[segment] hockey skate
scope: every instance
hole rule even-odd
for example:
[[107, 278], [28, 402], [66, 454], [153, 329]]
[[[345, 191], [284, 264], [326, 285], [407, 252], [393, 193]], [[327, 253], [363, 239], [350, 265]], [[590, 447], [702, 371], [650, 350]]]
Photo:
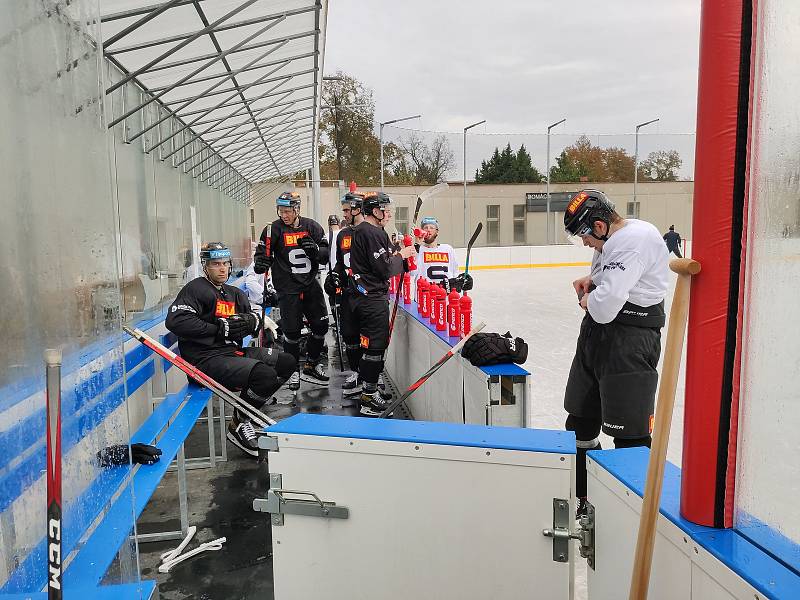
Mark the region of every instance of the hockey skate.
[[324, 367], [321, 362], [313, 363], [307, 362], [303, 369], [300, 377], [303, 381], [322, 386], [327, 386], [329, 382], [329, 377], [326, 372]]

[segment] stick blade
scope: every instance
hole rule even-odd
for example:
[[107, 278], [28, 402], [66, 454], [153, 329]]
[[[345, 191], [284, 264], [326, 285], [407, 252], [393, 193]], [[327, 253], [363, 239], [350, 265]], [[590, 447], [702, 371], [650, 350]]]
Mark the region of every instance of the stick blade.
[[478, 236], [482, 230], [483, 226], [482, 222], [478, 222], [478, 223], [468, 243], [468, 247], [472, 247], [474, 244]]

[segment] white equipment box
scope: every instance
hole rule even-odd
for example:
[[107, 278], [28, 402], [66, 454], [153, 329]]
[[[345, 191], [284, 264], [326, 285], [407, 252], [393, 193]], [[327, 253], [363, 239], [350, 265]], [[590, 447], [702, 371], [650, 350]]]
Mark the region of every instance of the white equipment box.
[[553, 528], [555, 507], [560, 508], [559, 520], [572, 514], [572, 473], [575, 451], [574, 434], [566, 432], [442, 423], [298, 414], [268, 429], [260, 445], [269, 450], [270, 488], [267, 498], [254, 500], [255, 510], [271, 513], [276, 600], [306, 600], [317, 597], [346, 600], [471, 599], [515, 600], [541, 598], [560, 600], [572, 597], [572, 543], [542, 536], [543, 529]]

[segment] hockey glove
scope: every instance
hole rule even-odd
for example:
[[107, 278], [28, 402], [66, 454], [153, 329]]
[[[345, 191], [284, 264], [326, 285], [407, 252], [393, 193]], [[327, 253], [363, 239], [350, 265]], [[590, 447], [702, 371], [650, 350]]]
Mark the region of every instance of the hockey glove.
[[258, 328], [259, 320], [254, 313], [239, 313], [226, 318], [217, 319], [219, 328], [217, 335], [218, 339], [226, 341], [239, 341], [248, 335], [253, 334]]
[[467, 273], [462, 273], [457, 277], [449, 280], [449, 288], [454, 289], [460, 293], [463, 291], [470, 291], [473, 287], [473, 280], [471, 276]]
[[267, 272], [270, 268], [272, 264], [272, 257], [267, 256], [264, 254], [256, 254], [254, 257], [254, 272], [257, 274], [262, 274]]
[[342, 283], [340, 275], [336, 271], [330, 270], [327, 275], [324, 282], [324, 290], [328, 296], [333, 296], [339, 293], [342, 287]]
[[505, 335], [494, 333], [478, 333], [469, 338], [462, 349], [461, 354], [475, 366], [484, 366], [511, 362], [518, 363], [524, 363], [527, 358], [528, 346], [521, 337], [513, 338], [508, 331]]
[[106, 467], [130, 464], [130, 458], [132, 457], [133, 463], [150, 465], [154, 464], [160, 460], [161, 450], [155, 446], [138, 443], [130, 445], [130, 454], [128, 445], [122, 444], [110, 446], [101, 450], [96, 454], [98, 463], [101, 467]]
[[278, 307], [278, 294], [273, 285], [272, 284], [271, 280], [268, 280], [264, 288], [263, 295], [263, 307]]
[[307, 235], [299, 239], [299, 244], [308, 258], [313, 261], [316, 261], [318, 258], [320, 249], [318, 244], [308, 235]]

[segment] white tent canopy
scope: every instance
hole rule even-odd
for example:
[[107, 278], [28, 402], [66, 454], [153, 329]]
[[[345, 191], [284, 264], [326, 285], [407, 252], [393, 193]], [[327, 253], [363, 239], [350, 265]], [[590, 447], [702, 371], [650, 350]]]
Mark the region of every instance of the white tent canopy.
[[[309, 0], [170, 0], [158, 3], [145, 0], [103, 0], [101, 17], [104, 55], [126, 74], [107, 88], [109, 95], [131, 80], [145, 91], [143, 104], [129, 107], [108, 124], [112, 127], [152, 102], [158, 102], [249, 182], [281, 178], [312, 167], [318, 120], [324, 50], [326, 2]], [[130, 142], [158, 125], [157, 121], [128, 134]]]

